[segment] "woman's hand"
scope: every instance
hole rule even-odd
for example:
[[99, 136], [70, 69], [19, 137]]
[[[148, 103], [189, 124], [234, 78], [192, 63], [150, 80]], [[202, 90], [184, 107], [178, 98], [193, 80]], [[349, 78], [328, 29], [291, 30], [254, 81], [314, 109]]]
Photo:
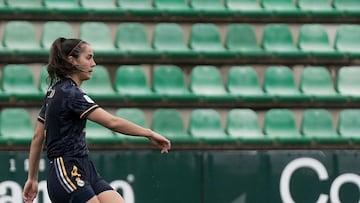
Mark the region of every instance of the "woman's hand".
[[148, 138], [157, 148], [161, 150], [161, 153], [168, 153], [171, 147], [171, 145], [170, 141], [161, 135], [153, 131], [152, 132], [152, 136], [148, 137]]
[[32, 203], [36, 196], [37, 196], [38, 188], [38, 181], [34, 180], [27, 180], [27, 182], [25, 184], [23, 192], [23, 199], [25, 203]]

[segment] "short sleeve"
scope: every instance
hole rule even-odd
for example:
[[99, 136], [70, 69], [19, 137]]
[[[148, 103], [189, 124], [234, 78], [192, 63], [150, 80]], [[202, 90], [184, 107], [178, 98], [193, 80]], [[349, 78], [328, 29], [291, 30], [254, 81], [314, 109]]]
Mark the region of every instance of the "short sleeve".
[[46, 102], [44, 102], [41, 108], [37, 118], [38, 121], [44, 124], [45, 122], [45, 116], [46, 106]]
[[78, 88], [76, 88], [76, 89], [73, 93], [72, 97], [70, 97], [68, 101], [69, 103], [69, 108], [79, 116], [80, 119], [84, 119], [85, 118], [93, 111], [97, 108], [99, 107], [89, 96]]

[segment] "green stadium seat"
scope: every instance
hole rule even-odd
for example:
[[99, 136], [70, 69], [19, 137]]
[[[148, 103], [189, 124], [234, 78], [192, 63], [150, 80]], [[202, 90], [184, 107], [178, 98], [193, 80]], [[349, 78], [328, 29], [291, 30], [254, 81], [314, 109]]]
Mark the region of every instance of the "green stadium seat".
[[115, 136], [114, 132], [103, 126], [97, 123], [90, 120], [87, 120], [86, 129], [86, 140], [91, 144], [116, 144], [121, 142], [123, 141], [121, 138], [120, 140], [118, 136]]
[[125, 12], [118, 8], [116, 4], [115, 5], [114, 0], [102, 0], [101, 2], [96, 0], [79, 0], [81, 7], [82, 8], [88, 12], [90, 14], [103, 14], [116, 15], [125, 14]]
[[301, 127], [300, 127], [302, 135], [320, 144], [323, 143], [345, 141], [340, 139], [340, 137], [335, 130], [332, 116], [328, 110], [324, 109], [307, 109], [303, 111], [303, 113], [301, 123]]
[[45, 14], [46, 12], [46, 8], [45, 10], [42, 4], [42, 1], [38, 0], [4, 0], [7, 7], [15, 12], [19, 13], [34, 13], [38, 14], [40, 13]]
[[49, 21], [44, 23], [41, 35], [41, 42], [40, 42], [42, 47], [47, 50], [50, 50], [51, 46], [54, 41], [55, 40], [60, 37], [69, 38], [74, 38], [74, 33], [70, 24], [70, 23], [63, 21]]
[[235, 57], [235, 53], [229, 50], [225, 49], [225, 48], [221, 40], [220, 32], [218, 27], [215, 24], [211, 23], [196, 23], [191, 26], [190, 34], [189, 45], [191, 49], [201, 54], [202, 56], [207, 57]]
[[226, 88], [228, 92], [232, 95], [239, 96], [241, 100], [248, 101], [268, 101], [272, 100], [272, 97], [265, 94], [260, 84], [257, 72], [252, 66], [233, 66], [228, 70], [227, 77]]
[[155, 25], [153, 33], [152, 45], [154, 49], [159, 51], [160, 52], [165, 53], [165, 55], [172, 57], [194, 57], [199, 55], [194, 51], [190, 49], [185, 41], [184, 31], [180, 25], [181, 24], [175, 23], [159, 23]]
[[68, 14], [72, 15], [85, 14], [88, 12], [80, 6], [77, 0], [44, 0], [43, 2], [45, 9], [47, 9], [53, 12], [63, 14]]
[[5, 4], [4, 0], [2, 1], [0, 1], [0, 13], [7, 14], [11, 14], [15, 12], [14, 9], [15, 8], [10, 8]]
[[300, 91], [304, 94], [312, 97], [313, 100], [318, 101], [323, 101], [327, 102], [336, 101], [346, 101], [346, 97], [339, 94], [335, 89], [333, 81], [329, 71], [325, 67], [321, 66], [306, 66], [301, 74], [300, 83]]
[[359, 135], [360, 129], [360, 109], [344, 109], [339, 112], [339, 116], [337, 124], [337, 131], [340, 136], [344, 139], [347, 139], [353, 142], [358, 143], [360, 142], [360, 133]]
[[[138, 108], [120, 108], [115, 111], [115, 115], [118, 117], [125, 119], [142, 127], [146, 128], [148, 124], [147, 123], [144, 111]], [[146, 138], [142, 137], [130, 136], [119, 133], [115, 133], [115, 135], [126, 142], [133, 143], [147, 143], [150, 141]]]
[[290, 57], [305, 57], [306, 53], [303, 52], [296, 47], [293, 38], [290, 28], [287, 24], [277, 23], [271, 23], [266, 25], [265, 26], [263, 31], [262, 42], [262, 47], [267, 51], [274, 54], [275, 55], [281, 57], [289, 58]]
[[154, 8], [152, 4], [150, 2], [152, 1], [146, 0], [115, 0], [117, 5], [120, 9], [125, 11], [133, 15], [138, 15], [142, 16], [151, 15], [160, 15], [161, 13], [162, 12]]
[[[46, 50], [42, 49], [37, 39], [35, 29], [32, 23], [28, 21], [9, 21], [5, 23], [3, 38], [3, 43], [4, 47], [18, 55], [41, 55], [48, 54]], [[21, 30], [21, 32], [18, 31]]]
[[309, 54], [314, 57], [327, 57], [331, 58], [336, 57], [344, 57], [344, 54], [334, 49], [330, 42], [326, 29], [323, 25], [319, 24], [305, 24], [301, 26], [298, 37], [298, 47], [303, 51]]
[[7, 142], [7, 143], [18, 144], [23, 144], [30, 145], [34, 132], [34, 130], [29, 113], [23, 108], [5, 108], [0, 111], [0, 126], [1, 138]]
[[265, 17], [263, 16], [268, 16], [272, 13], [270, 12], [265, 10], [260, 4], [257, 0], [226, 0], [225, 3], [226, 8], [231, 11], [241, 16], [260, 16]]
[[245, 143], [260, 143], [271, 142], [271, 140], [267, 139], [262, 132], [259, 126], [259, 119], [255, 111], [251, 109], [232, 109], [228, 112], [227, 117], [225, 131], [231, 138], [239, 141]]
[[121, 56], [122, 54], [115, 46], [115, 42], [114, 42], [112, 37], [111, 36], [110, 29], [106, 23], [102, 22], [83, 22], [80, 26], [79, 34], [79, 38], [89, 43], [93, 49], [96, 56], [107, 56], [112, 57], [117, 56]]
[[360, 67], [358, 66], [342, 66], [338, 71], [336, 81], [336, 90], [342, 95], [351, 97], [351, 99], [355, 100], [359, 100], [360, 98], [360, 90], [359, 92], [360, 84], [360, 79], [359, 81], [360, 73]]
[[333, 7], [337, 10], [342, 12], [346, 15], [353, 16], [359, 16], [360, 14], [360, 2], [357, 0], [333, 0], [332, 3], [333, 3]]
[[191, 142], [193, 141], [190, 136], [187, 132], [185, 128], [183, 119], [179, 111], [175, 109], [156, 109], [153, 113], [152, 118], [151, 129], [157, 132], [171, 140], [174, 143], [178, 143]]
[[115, 43], [118, 49], [125, 52], [129, 55], [132, 56], [151, 57], [155, 57], [160, 56], [160, 52], [157, 51], [152, 48], [148, 39], [147, 33], [144, 24], [140, 23], [132, 22], [128, 22], [130, 23], [121, 23], [118, 27], [116, 33], [116, 38]]
[[225, 47], [229, 50], [241, 56], [248, 57], [252, 56], [259, 57], [269, 56], [269, 54], [262, 49], [258, 43], [256, 37], [255, 32], [253, 28], [250, 24], [244, 23], [232, 23], [234, 24], [230, 24], [227, 28], [225, 39]]
[[306, 12], [307, 15], [314, 17], [328, 17], [333, 16], [331, 17], [338, 16], [340, 17], [341, 13], [341, 12], [338, 11], [334, 9], [328, 0], [319, 0], [315, 1], [311, 0], [298, 0], [297, 3], [298, 8], [302, 11]]
[[225, 132], [222, 126], [222, 125], [219, 113], [216, 110], [212, 109], [194, 109], [191, 113], [188, 126], [189, 126], [189, 132], [191, 136], [199, 142], [214, 143], [220, 143], [232, 141], [229, 137]]
[[290, 101], [304, 101], [309, 99], [308, 97], [302, 94], [301, 93], [298, 88], [292, 71], [289, 67], [285, 66], [270, 66], [266, 68], [264, 75], [264, 79], [263, 88], [266, 94], [271, 95], [277, 99], [279, 100]]
[[17, 99], [32, 100], [36, 100], [43, 99], [43, 93], [39, 91], [35, 83], [32, 70], [28, 65], [22, 64], [9, 64], [4, 67], [2, 75], [2, 80], [1, 80], [3, 92]]
[[162, 13], [166, 15], [173, 16], [180, 16], [187, 15], [185, 16], [192, 15], [198, 15], [198, 12], [191, 9], [185, 0], [171, 0], [173, 1], [165, 0], [154, 0], [153, 2], [153, 6]]
[[98, 65], [93, 68], [92, 76], [90, 80], [83, 81], [81, 87], [88, 95], [96, 100], [118, 100], [120, 97], [116, 93], [112, 85], [109, 73], [106, 67], [102, 66], [103, 65]]
[[360, 25], [350, 24], [344, 24], [338, 26], [336, 31], [335, 42], [335, 47], [338, 51], [342, 52], [350, 57], [358, 58], [360, 55], [360, 51], [358, 47], [360, 46]]
[[38, 84], [38, 88], [40, 91], [41, 92], [45, 95], [49, 88], [49, 85], [50, 81], [48, 81], [48, 78], [47, 65], [44, 65], [41, 70], [40, 73]]
[[190, 89], [192, 93], [200, 98], [206, 99], [207, 100], [214, 99], [224, 101], [231, 98], [229, 94], [227, 92], [223, 83], [221, 73], [217, 67], [209, 65], [198, 65], [194, 67], [193, 68], [190, 73]]
[[262, 0], [261, 3], [262, 7], [267, 11], [271, 11], [275, 16], [304, 16], [306, 13], [302, 11], [297, 7], [293, 1], [294, 0]]
[[174, 99], [177, 100], [184, 100], [195, 99], [195, 96], [191, 94], [185, 82], [185, 77], [183, 72], [181, 68], [177, 66], [173, 65], [158, 65], [154, 67], [153, 80], [153, 89], [156, 94], [160, 95], [164, 98], [165, 97], [170, 100]]
[[220, 0], [189, 0], [189, 4], [192, 9], [197, 12], [201, 15], [206, 16], [228, 16], [232, 15], [232, 12], [229, 12], [225, 7], [222, 1]]
[[267, 111], [266, 111], [264, 119], [264, 128], [263, 126], [264, 134], [270, 139], [271, 139], [276, 142], [283, 143], [299, 143], [308, 141], [300, 134], [300, 132], [297, 127], [295, 117], [293, 113], [293, 112], [288, 109], [271, 109]]
[[131, 99], [138, 99], [142, 101], [145, 100], [160, 99], [160, 96], [157, 96], [151, 89], [144, 71], [140, 65], [122, 65], [115, 71], [114, 86], [115, 90], [120, 96]]

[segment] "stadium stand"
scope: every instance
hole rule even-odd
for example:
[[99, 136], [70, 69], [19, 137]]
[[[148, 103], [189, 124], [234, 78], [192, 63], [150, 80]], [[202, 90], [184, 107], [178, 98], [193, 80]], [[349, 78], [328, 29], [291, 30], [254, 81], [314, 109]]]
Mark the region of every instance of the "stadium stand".
[[[46, 79], [46, 64], [50, 47], [53, 40], [60, 36], [69, 37], [81, 37], [93, 46], [97, 63], [91, 80], [84, 82], [82, 88], [95, 100], [119, 115], [164, 133], [169, 133], [179, 146], [203, 144], [232, 144], [236, 146], [263, 144], [274, 147], [288, 144], [335, 143], [341, 145], [359, 140], [353, 133], [356, 128], [351, 126], [343, 114], [348, 115], [347, 110], [359, 108], [358, 66], [360, 39], [358, 22], [360, 13], [358, 0], [313, 1], [307, 0], [264, 0], [260, 1], [252, 0], [192, 0], [188, 1], [180, 0], [171, 1], [159, 0], [109, 0], [99, 3], [95, 0], [38, 1], [18, 0], [5, 0], [0, 2], [0, 16], [3, 20], [0, 51], [1, 79], [0, 103], [7, 107], [29, 109], [40, 105], [48, 86]], [[143, 143], [141, 139], [120, 137], [108, 132], [103, 140], [96, 136], [102, 130], [97, 124], [89, 123], [89, 143], [128, 144]], [[318, 115], [324, 123], [317, 124], [313, 121]]]

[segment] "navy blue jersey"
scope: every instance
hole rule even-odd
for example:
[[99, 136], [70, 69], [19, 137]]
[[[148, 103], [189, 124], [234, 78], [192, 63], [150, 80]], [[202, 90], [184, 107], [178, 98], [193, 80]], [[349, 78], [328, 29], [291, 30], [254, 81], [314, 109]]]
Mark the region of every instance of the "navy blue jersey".
[[98, 105], [79, 88], [73, 80], [69, 79], [64, 79], [53, 86], [48, 92], [37, 119], [45, 124], [45, 131], [47, 155], [50, 160], [58, 157], [82, 157], [88, 154], [88, 150], [85, 137], [86, 120], [89, 113], [98, 108]]

